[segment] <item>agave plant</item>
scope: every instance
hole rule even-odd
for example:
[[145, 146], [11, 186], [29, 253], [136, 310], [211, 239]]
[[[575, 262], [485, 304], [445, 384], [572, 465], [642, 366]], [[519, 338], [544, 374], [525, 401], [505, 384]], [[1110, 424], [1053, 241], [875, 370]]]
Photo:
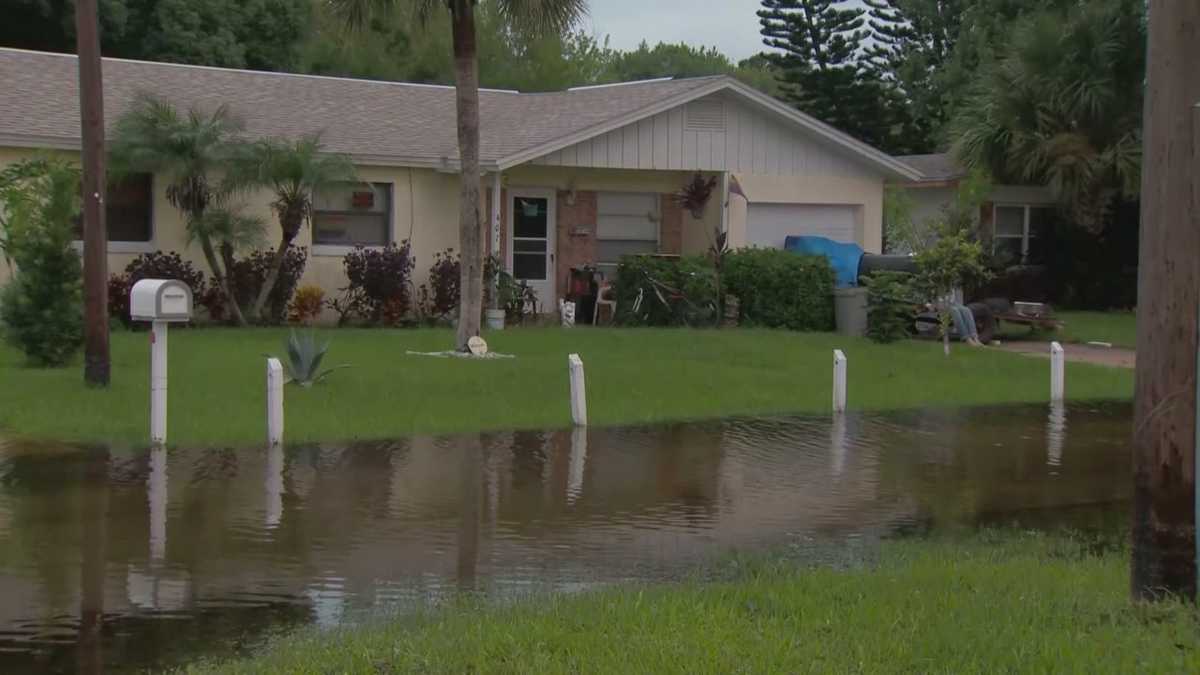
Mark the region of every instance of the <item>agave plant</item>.
[[300, 335], [292, 329], [286, 345], [287, 357], [283, 364], [288, 373], [288, 381], [307, 388], [322, 381], [335, 370], [348, 367], [350, 365], [341, 365], [321, 371], [321, 363], [329, 347], [329, 341], [319, 344], [313, 331], [307, 331]]

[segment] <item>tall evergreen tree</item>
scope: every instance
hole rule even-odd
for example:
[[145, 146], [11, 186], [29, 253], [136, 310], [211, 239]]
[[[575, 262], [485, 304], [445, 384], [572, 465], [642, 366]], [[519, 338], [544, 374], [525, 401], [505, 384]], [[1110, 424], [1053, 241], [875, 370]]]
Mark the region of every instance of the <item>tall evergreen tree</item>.
[[882, 86], [880, 82], [859, 63], [867, 35], [865, 9], [845, 6], [842, 0], [762, 0], [762, 8], [758, 12], [764, 44], [780, 51], [767, 53], [767, 57], [779, 68], [782, 94], [799, 109], [864, 141], [883, 148], [890, 147], [891, 124], [881, 107]]
[[896, 107], [894, 114], [902, 127], [896, 145], [906, 153], [933, 152], [939, 145], [941, 130], [947, 119], [950, 105], [946, 79], [942, 75], [942, 70], [954, 51], [961, 28], [962, 14], [977, 0], [863, 0], [868, 7], [868, 22], [872, 38], [865, 50], [867, 66], [892, 94], [889, 99]]

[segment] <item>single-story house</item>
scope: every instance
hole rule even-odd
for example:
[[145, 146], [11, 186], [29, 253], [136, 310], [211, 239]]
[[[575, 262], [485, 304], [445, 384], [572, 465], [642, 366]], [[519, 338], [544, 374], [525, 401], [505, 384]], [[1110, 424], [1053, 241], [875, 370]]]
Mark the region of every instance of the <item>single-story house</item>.
[[[642, 81], [545, 93], [481, 90], [481, 166], [485, 173], [482, 210], [489, 250], [499, 250], [510, 272], [534, 286], [545, 307], [564, 294], [569, 267], [590, 264], [609, 271], [624, 253], [688, 254], [706, 251], [716, 230], [727, 232], [731, 246], [781, 246], [786, 235], [820, 233], [879, 253], [882, 243], [882, 204], [885, 181], [920, 181], [923, 175], [906, 164], [727, 76]], [[415, 283], [422, 283], [436, 251], [458, 247], [458, 159], [454, 91], [451, 87], [111, 59], [103, 60], [106, 121], [111, 126], [139, 92], [146, 91], [183, 107], [226, 105], [244, 121], [249, 137], [290, 137], [319, 132], [328, 151], [347, 154], [357, 166], [361, 183], [318, 195], [312, 225], [298, 239], [311, 253], [302, 283], [315, 283], [332, 293], [344, 284], [342, 256], [356, 245], [376, 246], [410, 239], [416, 260]], [[69, 55], [0, 48], [0, 165], [45, 150], [78, 153], [80, 134], [76, 57]], [[173, 249], [205, 269], [199, 249], [186, 246], [182, 217], [167, 201], [163, 176], [142, 176], [109, 191], [110, 270], [119, 271], [139, 252]], [[697, 171], [719, 181], [699, 219], [682, 209], [672, 197]], [[252, 197], [247, 208], [273, 223], [266, 193]], [[731, 183], [742, 192], [728, 199]]]
[[[995, 254], [1014, 263], [1028, 262], [1033, 241], [1042, 225], [1049, 223], [1055, 217], [1057, 201], [1046, 187], [995, 184], [980, 208], [977, 221], [980, 240]], [[920, 174], [919, 179], [894, 182], [908, 192], [912, 202], [911, 216], [914, 222], [924, 222], [938, 217], [954, 204], [959, 187], [969, 172], [948, 153], [896, 157]]]

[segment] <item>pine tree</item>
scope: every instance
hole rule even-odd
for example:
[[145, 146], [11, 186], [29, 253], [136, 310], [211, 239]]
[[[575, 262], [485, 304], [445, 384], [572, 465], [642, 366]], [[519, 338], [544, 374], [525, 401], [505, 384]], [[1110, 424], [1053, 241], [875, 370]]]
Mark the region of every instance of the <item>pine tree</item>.
[[901, 128], [895, 143], [899, 150], [906, 152], [932, 152], [939, 144], [941, 130], [949, 116], [950, 103], [945, 78], [940, 75], [946, 63], [951, 59], [962, 25], [962, 15], [976, 0], [863, 0], [867, 6], [872, 40], [865, 50], [866, 66], [889, 91], [888, 101], [894, 106], [892, 117]]
[[859, 8], [844, 8], [842, 0], [762, 0], [762, 8], [758, 12], [764, 44], [780, 51], [767, 53], [768, 59], [780, 69], [782, 95], [800, 110], [864, 141], [885, 149], [890, 145], [891, 125], [881, 103], [884, 92], [880, 82], [860, 64], [864, 41], [870, 32], [864, 27], [866, 10]]

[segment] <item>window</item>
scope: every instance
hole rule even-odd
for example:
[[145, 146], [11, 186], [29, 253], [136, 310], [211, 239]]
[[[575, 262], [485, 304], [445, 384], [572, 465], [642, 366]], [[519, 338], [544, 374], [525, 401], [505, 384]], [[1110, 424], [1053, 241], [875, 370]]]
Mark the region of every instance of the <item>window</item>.
[[[152, 177], [148, 174], [134, 174], [117, 181], [110, 182], [106, 193], [105, 218], [108, 242], [120, 242], [147, 243], [152, 240]], [[82, 240], [82, 214], [77, 227], [78, 238]]]
[[1036, 238], [1043, 228], [1050, 225], [1054, 216], [1054, 208], [1025, 205], [995, 205], [993, 217], [994, 228], [993, 245], [993, 253], [1004, 262], [1015, 264], [1029, 262], [1032, 240]]
[[598, 193], [596, 245], [597, 265], [606, 271], [613, 271], [623, 255], [652, 254], [658, 252], [660, 212], [659, 195], [655, 193]]
[[313, 216], [313, 245], [350, 246], [384, 246], [390, 241], [392, 204], [392, 185], [388, 183], [361, 183], [354, 182], [339, 184], [314, 195]]

